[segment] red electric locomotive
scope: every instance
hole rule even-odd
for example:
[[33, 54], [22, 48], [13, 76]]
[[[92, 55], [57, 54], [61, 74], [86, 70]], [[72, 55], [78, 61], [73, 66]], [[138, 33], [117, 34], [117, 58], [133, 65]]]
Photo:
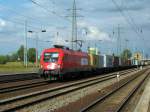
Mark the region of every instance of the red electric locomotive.
[[86, 71], [90, 71], [90, 67], [88, 63], [89, 59], [89, 58], [88, 54], [83, 52], [79, 51], [70, 50], [69, 48], [63, 46], [55, 45], [54, 44], [54, 48], [45, 49], [42, 53], [41, 55], [40, 62], [41, 67], [40, 68], [39, 72], [41, 76], [41, 77], [48, 78], [53, 79], [51, 78], [58, 79], [62, 79], [67, 76], [72, 77], [72, 76], [74, 73], [78, 73]]

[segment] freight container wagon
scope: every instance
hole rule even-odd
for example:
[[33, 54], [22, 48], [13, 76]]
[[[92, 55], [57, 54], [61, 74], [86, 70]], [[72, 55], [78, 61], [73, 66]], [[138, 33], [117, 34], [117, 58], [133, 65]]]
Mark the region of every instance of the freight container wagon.
[[99, 68], [104, 68], [104, 55], [99, 55]]
[[140, 65], [141, 64], [139, 60], [135, 59], [132, 60], [132, 65]]
[[118, 67], [119, 65], [119, 57], [115, 56], [113, 56], [113, 60], [112, 64], [113, 62], [113, 67]]
[[113, 56], [104, 54], [103, 57], [104, 55], [104, 67], [113, 67], [113, 62], [112, 64], [113, 60]]
[[94, 68], [99, 68], [99, 55], [91, 54], [89, 54], [90, 60], [89, 61], [89, 65]]

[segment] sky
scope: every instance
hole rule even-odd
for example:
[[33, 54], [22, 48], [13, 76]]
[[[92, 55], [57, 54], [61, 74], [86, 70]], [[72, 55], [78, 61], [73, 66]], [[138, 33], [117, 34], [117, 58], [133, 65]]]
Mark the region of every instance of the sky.
[[[84, 40], [82, 48], [85, 52], [88, 46], [93, 47], [98, 47], [101, 53], [111, 54], [113, 53], [117, 53], [117, 48], [118, 26], [120, 30], [120, 45], [121, 51], [126, 48], [130, 49], [134, 52], [139, 51], [144, 53], [145, 56], [147, 53], [150, 57], [150, 44], [149, 46], [150, 39], [149, 37], [150, 33], [150, 1], [148, 0], [87, 0], [76, 0], [77, 13], [77, 17], [78, 35], [78, 39]], [[37, 36], [39, 38], [38, 45], [39, 52], [46, 48], [50, 48], [54, 44], [59, 44], [67, 46], [71, 45], [69, 42], [65, 42], [65, 40], [71, 40], [71, 31], [72, 25], [71, 18], [72, 14], [71, 10], [73, 5], [73, 0], [0, 0], [0, 55], [11, 54], [15, 52], [20, 46], [25, 44], [25, 37], [27, 33], [27, 44], [28, 48], [36, 47], [36, 40]], [[30, 29], [34, 33], [29, 33]], [[25, 30], [25, 22], [27, 27], [26, 26], [27, 30]], [[46, 30], [46, 32], [42, 32], [42, 30]]]

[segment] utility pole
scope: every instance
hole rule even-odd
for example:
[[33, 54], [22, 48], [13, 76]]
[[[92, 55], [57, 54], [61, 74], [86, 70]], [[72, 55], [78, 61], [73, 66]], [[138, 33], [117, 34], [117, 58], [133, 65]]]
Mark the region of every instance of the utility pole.
[[121, 51], [121, 42], [120, 29], [120, 25], [118, 23], [118, 32], [117, 45], [117, 51], [118, 57], [120, 55]]
[[38, 69], [38, 32], [34, 32], [36, 33], [36, 66]]
[[[125, 39], [125, 49], [123, 50], [126, 50], [128, 49], [127, 44], [129, 40], [127, 39]], [[128, 55], [127, 51], [125, 53], [125, 57], [128, 61]]]
[[[142, 37], [143, 44], [145, 40], [144, 38], [143, 31], [143, 30], [141, 28], [140, 32], [143, 38]], [[145, 56], [145, 53], [143, 48], [142, 52], [143, 56], [142, 56], [144, 60]]]
[[81, 9], [77, 9], [76, 5], [76, 1], [74, 0], [73, 1], [73, 5], [71, 9], [67, 9], [72, 11], [72, 15], [68, 17], [72, 17], [72, 30], [71, 34], [72, 32], [71, 37], [71, 42], [70, 40], [71, 44], [71, 48], [77, 50], [78, 41], [77, 43], [78, 39], [78, 35], [77, 31], [78, 33], [77, 24], [77, 17], [83, 17], [81, 16], [77, 16], [77, 10], [79, 10]]
[[[73, 2], [72, 15], [72, 41], [71, 39], [72, 43], [72, 50], [74, 48], [73, 41], [77, 40], [77, 18], [76, 9], [77, 11], [76, 6], [76, 1], [74, 0]], [[75, 49], [77, 50], [77, 42], [75, 45]]]
[[125, 49], [128, 49], [128, 45], [127, 47], [129, 40], [127, 39], [125, 39]]
[[[99, 45], [99, 54], [101, 51], [101, 47]], [[98, 40], [99, 42], [100, 43], [104, 40]], [[102, 44], [100, 44], [100, 45], [101, 45]]]
[[27, 69], [28, 63], [27, 50], [27, 21], [25, 21], [25, 32], [24, 45], [24, 64], [26, 67]]
[[[25, 53], [26, 49], [26, 28], [23, 30], [25, 31], [24, 40], [24, 67], [26, 64], [26, 51]], [[26, 21], [25, 23], [25, 28], [26, 26]]]

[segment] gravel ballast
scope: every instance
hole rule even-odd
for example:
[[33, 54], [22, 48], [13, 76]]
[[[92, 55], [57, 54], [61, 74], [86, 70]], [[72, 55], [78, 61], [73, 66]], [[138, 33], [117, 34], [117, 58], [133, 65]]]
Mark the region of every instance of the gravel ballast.
[[[76, 102], [76, 101], [81, 99], [86, 96], [92, 94], [94, 94], [96, 90], [98, 92], [99, 90], [103, 90], [102, 89], [115, 83], [118, 81], [117, 77], [116, 79], [110, 79], [109, 81], [105, 81], [95, 85], [88, 87], [85, 88], [71, 93], [65, 94], [67, 95], [60, 96], [56, 98], [54, 98], [50, 100], [45, 101], [39, 104], [34, 105], [27, 108], [25, 108], [21, 110], [18, 111], [23, 112], [32, 112], [30, 111], [35, 112], [49, 112], [57, 110], [59, 108], [69, 105], [71, 103]], [[136, 73], [138, 72], [136, 71], [134, 72], [127, 74], [129, 75], [120, 76], [120, 79], [119, 80], [121, 80], [127, 77], [127, 76], [131, 76], [135, 74]]]

